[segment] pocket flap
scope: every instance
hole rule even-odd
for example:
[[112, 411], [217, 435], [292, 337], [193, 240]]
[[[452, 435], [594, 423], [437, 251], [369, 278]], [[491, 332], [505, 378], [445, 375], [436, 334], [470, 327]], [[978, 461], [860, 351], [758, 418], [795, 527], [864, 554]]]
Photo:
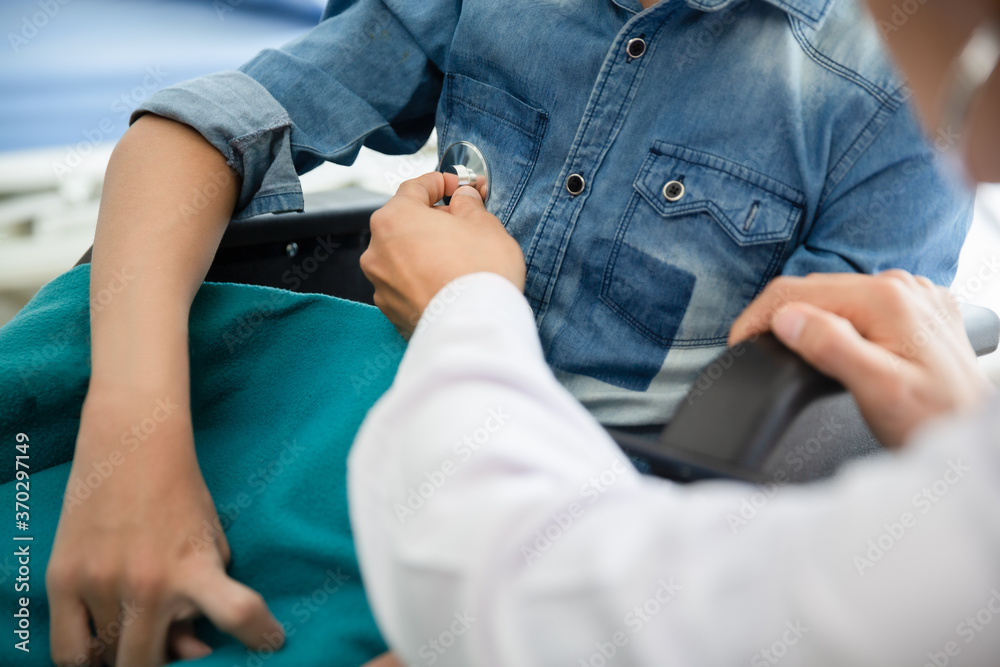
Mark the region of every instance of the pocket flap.
[[635, 182], [635, 189], [665, 218], [695, 212], [709, 213], [738, 245], [747, 245], [787, 241], [794, 232], [806, 201], [801, 193], [765, 175], [720, 157], [664, 142], [655, 142]]

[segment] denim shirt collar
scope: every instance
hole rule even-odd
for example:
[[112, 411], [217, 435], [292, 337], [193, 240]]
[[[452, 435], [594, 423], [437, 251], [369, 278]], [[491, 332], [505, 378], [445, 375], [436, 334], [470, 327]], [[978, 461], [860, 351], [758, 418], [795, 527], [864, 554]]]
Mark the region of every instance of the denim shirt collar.
[[[812, 28], [817, 29], [832, 7], [834, 0], [763, 0], [775, 6], [788, 14], [800, 19]], [[754, 0], [685, 0], [690, 7], [707, 12], [714, 12], [724, 10], [740, 2]], [[637, 13], [643, 10], [639, 0], [611, 0], [624, 9]], [[663, 0], [668, 3], [675, 0]]]

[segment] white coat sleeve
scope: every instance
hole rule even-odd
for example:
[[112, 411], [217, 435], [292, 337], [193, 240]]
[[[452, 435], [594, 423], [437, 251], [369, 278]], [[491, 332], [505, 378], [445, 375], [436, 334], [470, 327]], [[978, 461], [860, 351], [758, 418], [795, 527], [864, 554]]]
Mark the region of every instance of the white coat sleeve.
[[392, 387], [370, 412], [357, 438], [349, 460], [350, 511], [363, 577], [376, 618], [390, 645], [407, 665], [600, 666], [605, 665], [761, 666], [770, 665], [996, 665], [1000, 650], [1000, 424], [996, 415], [937, 427], [898, 455], [852, 467], [832, 481], [795, 489], [716, 482], [684, 486], [640, 476], [593, 418], [558, 384], [545, 363], [529, 306], [511, 283], [494, 274], [476, 274], [456, 280], [435, 296], [410, 343]]

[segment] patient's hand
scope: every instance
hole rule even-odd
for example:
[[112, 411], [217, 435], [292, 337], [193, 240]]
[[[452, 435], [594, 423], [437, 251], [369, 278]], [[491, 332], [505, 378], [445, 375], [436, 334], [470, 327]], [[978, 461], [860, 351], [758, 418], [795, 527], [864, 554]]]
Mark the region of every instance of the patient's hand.
[[[222, 630], [231, 633], [248, 646], [277, 648], [283, 641], [283, 632], [259, 594], [228, 577], [225, 568], [230, 554], [217, 515], [194, 454], [192, 425], [186, 396], [106, 394], [92, 387], [84, 406], [75, 456], [46, 578], [51, 614], [51, 654], [56, 665], [116, 664], [134, 667], [161, 665], [169, 659], [202, 657], [211, 650], [194, 636], [188, 620], [202, 613]], [[88, 616], [97, 634], [92, 638]]]
[[476, 272], [494, 272], [508, 279], [523, 291], [525, 280], [525, 265], [520, 246], [506, 231], [497, 218], [487, 212], [478, 193], [471, 187], [459, 188], [452, 197], [449, 206], [434, 206], [445, 194], [444, 176], [435, 172], [403, 183], [396, 194], [385, 206], [374, 213], [371, 220], [371, 244], [361, 258], [361, 268], [375, 287], [375, 303], [404, 336], [411, 334], [428, 303], [439, 290], [456, 278]]
[[389, 652], [390, 653], [385, 653], [363, 665], [362, 667], [404, 667], [398, 659], [393, 653]]
[[734, 323], [729, 338], [730, 345], [771, 328], [777, 337], [821, 371], [841, 381], [853, 393], [864, 416], [880, 440], [887, 446], [899, 446], [918, 425], [937, 415], [976, 408], [994, 389], [977, 363], [954, 298], [945, 289], [900, 270], [891, 270], [875, 276], [851, 274], [814, 274], [805, 278], [777, 277]]

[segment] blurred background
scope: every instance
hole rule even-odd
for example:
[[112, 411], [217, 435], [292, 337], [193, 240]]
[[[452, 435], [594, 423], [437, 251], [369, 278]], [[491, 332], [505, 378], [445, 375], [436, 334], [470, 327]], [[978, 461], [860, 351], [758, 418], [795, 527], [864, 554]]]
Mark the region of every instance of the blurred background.
[[[5, 0], [0, 5], [0, 27], [5, 41], [0, 47], [0, 325], [10, 319], [44, 283], [72, 267], [92, 243], [105, 167], [113, 145], [126, 129], [130, 112], [156, 90], [196, 76], [237, 67], [260, 50], [285, 43], [318, 23], [325, 1], [316, 0]], [[978, 192], [975, 222], [961, 258], [959, 274], [953, 287], [960, 299], [1000, 310], [1000, 186], [985, 186]], [[354, 185], [391, 195], [401, 181], [436, 168], [436, 150], [433, 138], [416, 156], [386, 157], [364, 149], [352, 168], [327, 165], [302, 177], [307, 194]], [[1000, 352], [982, 360], [995, 381], [1000, 382]]]
[[[0, 325], [10, 319], [43, 284], [72, 267], [92, 243], [104, 173], [113, 146], [127, 128], [130, 113], [155, 91], [197, 76], [238, 67], [264, 48], [280, 46], [318, 24], [325, 0], [1, 0], [0, 5], [0, 161]], [[352, 168], [327, 164], [302, 178], [307, 193], [355, 185], [391, 195], [402, 180], [436, 169], [436, 147], [433, 140], [415, 156], [386, 157], [364, 149]]]

